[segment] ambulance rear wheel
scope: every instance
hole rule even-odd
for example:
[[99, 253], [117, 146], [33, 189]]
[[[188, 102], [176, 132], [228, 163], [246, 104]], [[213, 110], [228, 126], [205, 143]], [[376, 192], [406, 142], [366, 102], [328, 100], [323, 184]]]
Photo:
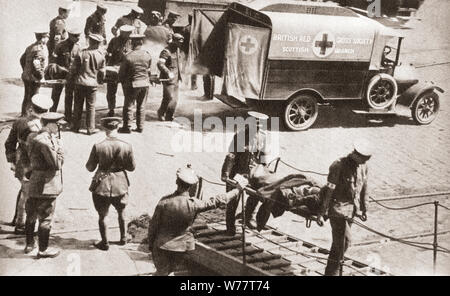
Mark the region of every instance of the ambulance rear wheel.
[[390, 106], [394, 101], [397, 95], [398, 88], [397, 84], [395, 80], [392, 76], [388, 75], [382, 75], [384, 76], [377, 75], [371, 79], [367, 88], [367, 92], [365, 97], [367, 105], [372, 108], [377, 110], [381, 110], [386, 108]]
[[294, 97], [289, 100], [285, 106], [284, 113], [284, 122], [287, 127], [291, 130], [296, 131], [305, 130], [312, 126], [316, 120], [318, 115], [318, 106], [317, 99], [312, 96], [303, 94]]
[[439, 111], [440, 104], [439, 103], [439, 96], [434, 92], [428, 92], [421, 95], [414, 103], [411, 109], [412, 118], [417, 124], [424, 125], [430, 124], [436, 117]]

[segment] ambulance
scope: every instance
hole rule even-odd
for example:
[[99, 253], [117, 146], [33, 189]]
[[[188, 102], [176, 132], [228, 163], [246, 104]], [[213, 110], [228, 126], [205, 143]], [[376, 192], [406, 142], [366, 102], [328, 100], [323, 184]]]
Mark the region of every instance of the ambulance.
[[431, 82], [420, 82], [409, 74], [402, 74], [398, 71], [400, 52], [403, 37], [396, 31], [351, 10], [332, 3], [301, 1], [258, 1], [252, 7], [234, 2], [225, 11], [209, 10], [194, 10], [194, 14], [187, 65], [193, 74], [209, 74], [222, 77], [223, 85], [221, 93], [214, 96], [233, 107], [248, 106], [273, 110], [290, 130], [305, 130], [313, 125], [319, 115], [319, 105], [341, 105], [346, 102], [355, 107], [355, 112], [374, 114], [395, 114], [397, 103], [410, 107], [413, 120], [418, 124], [430, 124], [436, 117], [439, 110], [439, 92], [444, 93], [442, 89]]

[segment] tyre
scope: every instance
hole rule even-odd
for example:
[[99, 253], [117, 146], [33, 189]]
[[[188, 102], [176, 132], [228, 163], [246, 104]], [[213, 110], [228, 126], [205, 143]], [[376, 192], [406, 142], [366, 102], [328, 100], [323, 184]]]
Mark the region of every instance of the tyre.
[[431, 123], [436, 117], [439, 111], [440, 104], [439, 101], [439, 96], [434, 92], [426, 92], [418, 97], [414, 103], [411, 109], [412, 118], [417, 124], [422, 125], [426, 125]]
[[397, 95], [398, 88], [397, 84], [395, 80], [392, 76], [388, 75], [376, 75], [371, 79], [367, 88], [366, 95], [365, 99], [368, 106], [374, 109], [379, 110], [384, 109], [390, 106], [394, 101]]
[[296, 131], [305, 130], [312, 126], [316, 120], [318, 115], [318, 105], [317, 100], [315, 97], [308, 95], [298, 95], [287, 101], [284, 110], [284, 122], [287, 128], [291, 130]]

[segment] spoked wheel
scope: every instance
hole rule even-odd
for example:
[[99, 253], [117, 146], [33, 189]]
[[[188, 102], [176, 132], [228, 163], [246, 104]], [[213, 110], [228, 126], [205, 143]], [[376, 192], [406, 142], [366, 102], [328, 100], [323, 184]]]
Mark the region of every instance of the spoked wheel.
[[439, 111], [440, 104], [439, 103], [439, 96], [434, 92], [429, 92], [420, 96], [414, 103], [411, 110], [413, 120], [418, 124], [422, 125], [426, 125], [431, 123], [436, 117]]
[[378, 76], [373, 77], [368, 86], [366, 96], [366, 101], [369, 106], [374, 109], [384, 109], [388, 107], [392, 104], [394, 100], [397, 95], [397, 84], [392, 76], [385, 75], [384, 77]]
[[289, 100], [285, 108], [284, 113], [284, 121], [287, 127], [291, 130], [298, 131], [307, 129], [313, 125], [317, 118], [318, 114], [318, 107], [317, 100], [313, 96], [305, 95], [299, 95]]

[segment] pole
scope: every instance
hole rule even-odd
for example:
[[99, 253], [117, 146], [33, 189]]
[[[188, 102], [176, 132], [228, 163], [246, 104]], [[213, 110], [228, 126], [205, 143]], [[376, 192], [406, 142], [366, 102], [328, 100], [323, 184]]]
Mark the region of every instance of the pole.
[[243, 189], [240, 193], [240, 196], [242, 208], [242, 246], [243, 260], [242, 258], [243, 268], [242, 275], [245, 275], [246, 271], [246, 255], [245, 248], [246, 242], [245, 233], [246, 229], [245, 220], [246, 222], [245, 211], [244, 194]]
[[437, 259], [438, 237], [437, 232], [438, 234], [438, 213], [439, 201], [435, 201], [434, 203], [435, 207], [434, 227], [434, 233], [433, 252], [433, 273], [436, 274], [436, 263]]

